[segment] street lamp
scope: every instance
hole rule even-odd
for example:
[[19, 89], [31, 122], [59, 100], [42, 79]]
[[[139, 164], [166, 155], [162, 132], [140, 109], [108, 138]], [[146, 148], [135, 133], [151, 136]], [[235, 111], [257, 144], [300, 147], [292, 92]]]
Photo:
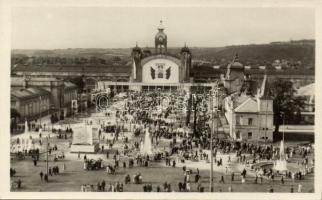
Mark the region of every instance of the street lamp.
[[[210, 101], [212, 121], [212, 125], [210, 139], [210, 150], [211, 154], [210, 157], [211, 161], [210, 178], [210, 191], [213, 192], [213, 153], [214, 155], [213, 148], [213, 140], [214, 126], [215, 126], [214, 123], [214, 95], [216, 95], [216, 107], [217, 117], [218, 115], [218, 82], [216, 82], [214, 86], [213, 90], [210, 91]], [[216, 120], [217, 124], [217, 138], [218, 136], [218, 119]]]
[[39, 126], [39, 130], [37, 131], [41, 132], [41, 131], [40, 128], [41, 130], [41, 125], [42, 111], [42, 99], [40, 95], [39, 97], [39, 124], [40, 122]]
[[211, 103], [210, 106], [211, 104], [211, 108], [212, 124], [211, 132], [210, 145], [210, 153], [211, 153], [210, 157], [211, 161], [210, 178], [210, 192], [213, 192], [213, 139], [214, 123], [214, 117], [213, 104], [213, 100], [212, 91], [210, 91], [211, 95], [210, 99]]
[[49, 146], [48, 135], [47, 137], [46, 135], [46, 172], [47, 180], [46, 180], [48, 183], [49, 173], [48, 158]]

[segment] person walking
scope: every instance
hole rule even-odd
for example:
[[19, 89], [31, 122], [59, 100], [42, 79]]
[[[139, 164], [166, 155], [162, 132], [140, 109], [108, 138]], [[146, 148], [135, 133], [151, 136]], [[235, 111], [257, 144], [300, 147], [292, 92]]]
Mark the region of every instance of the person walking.
[[101, 184], [101, 187], [102, 191], [106, 191], [105, 190], [106, 183], [104, 179]]
[[221, 179], [220, 179], [219, 183], [226, 183], [224, 181], [224, 177], [225, 176], [221, 175]]

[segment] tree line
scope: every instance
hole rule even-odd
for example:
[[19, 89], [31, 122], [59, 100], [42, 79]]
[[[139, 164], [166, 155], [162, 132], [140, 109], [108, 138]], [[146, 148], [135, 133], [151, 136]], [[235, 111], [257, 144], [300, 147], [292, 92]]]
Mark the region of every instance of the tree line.
[[106, 59], [94, 56], [88, 57], [67, 57], [53, 56], [55, 57], [47, 56], [33, 56], [29, 57], [25, 55], [16, 55], [12, 56], [11, 61], [12, 65], [20, 64], [29, 65], [46, 65], [44, 64], [53, 65], [89, 65], [87, 64], [95, 65], [99, 65], [120, 64], [124, 64], [123, 65], [127, 63], [127, 60], [122, 58], [118, 56], [114, 56], [108, 59]]

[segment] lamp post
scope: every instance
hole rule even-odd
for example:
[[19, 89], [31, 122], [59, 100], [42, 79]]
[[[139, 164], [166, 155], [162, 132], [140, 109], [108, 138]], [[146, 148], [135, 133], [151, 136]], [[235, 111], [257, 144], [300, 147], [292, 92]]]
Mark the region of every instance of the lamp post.
[[48, 168], [49, 170], [48, 161], [48, 153], [49, 149], [48, 151], [49, 145], [48, 136], [46, 136], [46, 144], [47, 142], [46, 147], [46, 168], [47, 182], [49, 177], [49, 176], [48, 172], [49, 174], [48, 170], [49, 172]]
[[210, 157], [211, 161], [210, 178], [210, 192], [213, 192], [213, 139], [214, 123], [214, 119], [213, 102], [213, 98], [212, 91], [210, 91], [211, 95], [210, 99], [211, 103], [210, 102], [211, 108], [212, 124], [210, 139], [210, 153], [211, 153]]
[[42, 99], [40, 95], [39, 97], [39, 124], [40, 122], [39, 127], [39, 131], [40, 133], [41, 126], [41, 122], [42, 112], [42, 108], [41, 110], [42, 106]]
[[[210, 98], [211, 104], [210, 102], [211, 109], [212, 123], [210, 139], [210, 150], [211, 154], [210, 157], [211, 161], [210, 178], [210, 191], [213, 192], [213, 153], [214, 155], [213, 148], [213, 137], [215, 128], [214, 119], [214, 94], [216, 98], [216, 107], [217, 117], [218, 115], [218, 82], [216, 82], [214, 86], [213, 90], [210, 91]], [[218, 119], [216, 120], [217, 124], [217, 138], [218, 136]]]

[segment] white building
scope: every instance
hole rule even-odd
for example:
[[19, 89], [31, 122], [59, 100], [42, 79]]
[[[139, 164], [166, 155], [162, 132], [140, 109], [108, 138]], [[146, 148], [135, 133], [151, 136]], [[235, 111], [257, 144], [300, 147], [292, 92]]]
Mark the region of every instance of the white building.
[[225, 115], [227, 120], [229, 124], [229, 132], [231, 139], [238, 140], [269, 141], [273, 141], [273, 133], [274, 129], [273, 120], [273, 100], [269, 97], [268, 90], [268, 84], [266, 74], [256, 96], [255, 97], [243, 94], [239, 95], [238, 92], [232, 94], [225, 98]]

